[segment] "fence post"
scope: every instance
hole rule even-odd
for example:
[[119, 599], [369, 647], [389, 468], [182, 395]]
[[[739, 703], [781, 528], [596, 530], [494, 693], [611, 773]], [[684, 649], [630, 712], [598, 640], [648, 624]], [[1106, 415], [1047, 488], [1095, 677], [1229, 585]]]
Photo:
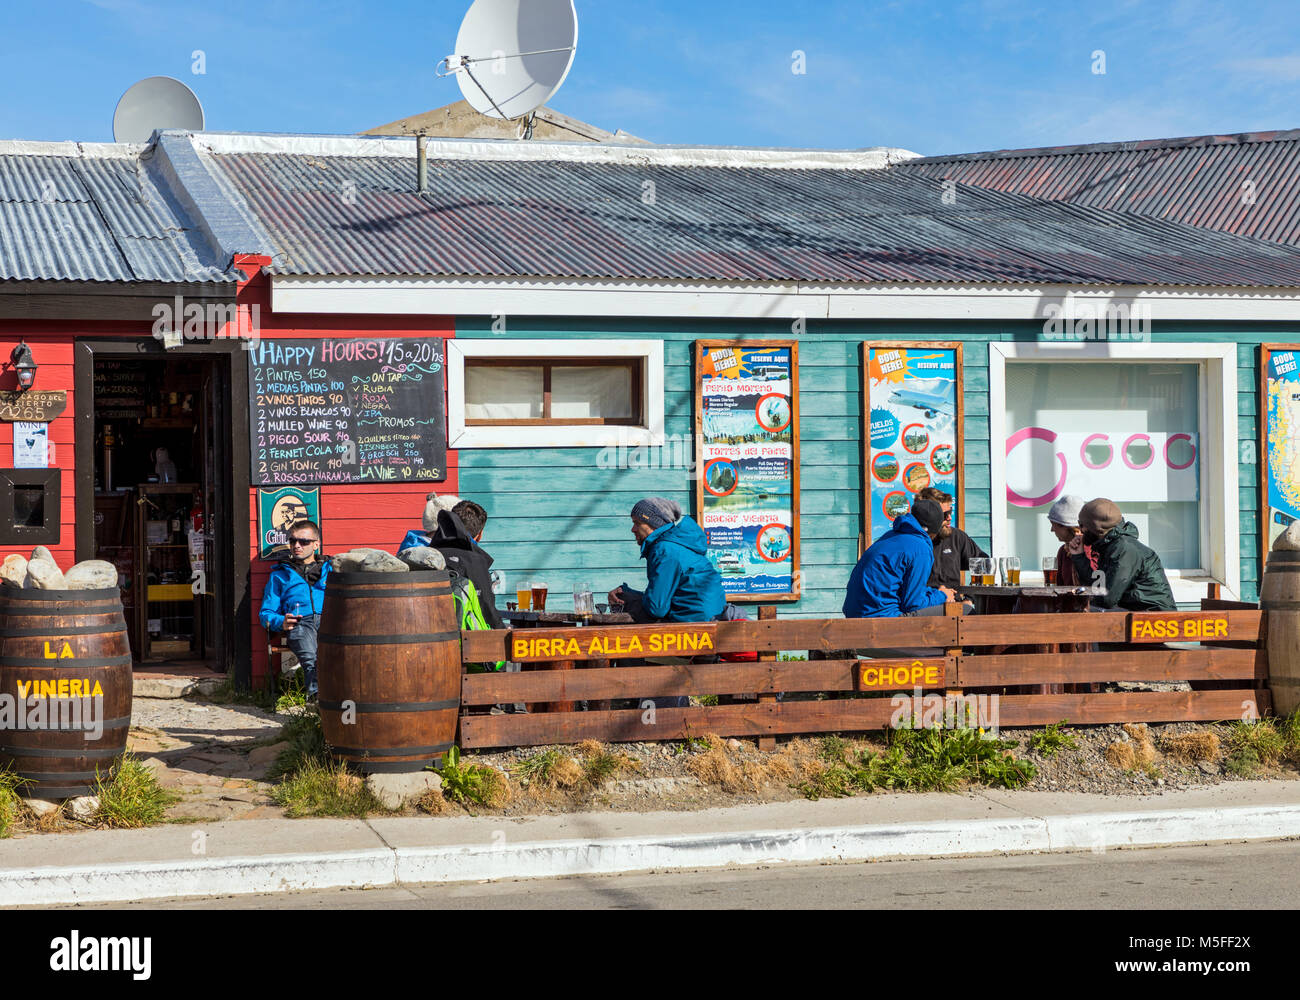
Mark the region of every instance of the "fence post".
[[[947, 602], [944, 607], [945, 618], [960, 617], [963, 604], [956, 602]], [[954, 658], [954, 667], [959, 669], [962, 648], [958, 645], [945, 648], [945, 657]], [[945, 698], [945, 706], [950, 703], [950, 699], [961, 699], [963, 695], [963, 687], [946, 687], [944, 692]], [[964, 713], [962, 717], [954, 722], [959, 728], [965, 724]], [[957, 683], [958, 678], [948, 679], [945, 672], [945, 678], [950, 683]]]
[[[762, 621], [775, 620], [777, 616], [777, 609], [775, 605], [763, 605], [758, 608], [758, 619]], [[768, 736], [759, 736], [757, 742], [759, 751], [775, 752], [775, 736]], [[776, 661], [780, 653], [776, 651], [758, 653], [758, 660], [763, 661]], [[758, 698], [759, 704], [776, 702], [776, 693], [759, 693]]]

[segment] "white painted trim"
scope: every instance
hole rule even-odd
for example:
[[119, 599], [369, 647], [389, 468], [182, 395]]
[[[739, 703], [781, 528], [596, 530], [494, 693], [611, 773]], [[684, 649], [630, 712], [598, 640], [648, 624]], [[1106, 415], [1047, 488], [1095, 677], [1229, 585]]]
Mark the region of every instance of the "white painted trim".
[[[664, 416], [664, 346], [662, 340], [525, 339], [492, 340], [457, 337], [447, 342], [449, 448], [473, 448], [624, 447], [659, 446], [665, 443]], [[497, 358], [518, 356], [542, 358], [623, 357], [644, 359], [643, 397], [647, 424], [643, 427], [576, 425], [489, 427], [464, 425], [464, 375], [466, 358]]]
[[[894, 147], [874, 147], [852, 150], [674, 145], [637, 143], [492, 139], [427, 138], [429, 160], [457, 160], [530, 162], [549, 161], [656, 166], [718, 166], [776, 169], [830, 169], [855, 170], [878, 169], [920, 157], [918, 153]], [[415, 136], [311, 135], [174, 131], [170, 134], [188, 138], [201, 154], [264, 154], [357, 157], [400, 157], [415, 160]]]
[[1235, 344], [1211, 343], [1106, 343], [1102, 342], [1044, 343], [990, 342], [989, 347], [989, 418], [991, 511], [991, 543], [995, 552], [1006, 551], [1008, 541], [1005, 510], [1006, 473], [1005, 469], [1006, 413], [1005, 365], [1007, 361], [1065, 361], [1081, 363], [1123, 359], [1151, 362], [1200, 362], [1199, 415], [1202, 444], [1202, 559], [1209, 558], [1207, 568], [1166, 568], [1175, 601], [1191, 603], [1205, 596], [1205, 583], [1217, 580], [1227, 591], [1227, 599], [1238, 599], [1241, 590], [1236, 378], [1237, 349]]
[[1270, 289], [1239, 287], [1044, 286], [777, 282], [751, 282], [461, 277], [368, 277], [272, 275], [272, 302], [276, 312], [409, 315], [498, 315], [696, 318], [920, 319], [943, 320], [1045, 320], [1050, 306], [1060, 306], [1068, 317], [1073, 308], [1142, 307], [1153, 322], [1190, 321], [1300, 321], [1300, 289]]

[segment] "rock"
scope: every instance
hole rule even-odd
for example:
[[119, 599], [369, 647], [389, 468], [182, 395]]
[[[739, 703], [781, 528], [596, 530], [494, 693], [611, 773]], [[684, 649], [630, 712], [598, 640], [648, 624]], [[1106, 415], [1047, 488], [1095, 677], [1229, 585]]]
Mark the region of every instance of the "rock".
[[460, 497], [453, 495], [441, 495], [431, 492], [427, 497], [427, 501], [422, 520], [425, 531], [430, 532], [436, 531], [438, 526], [437, 521], [438, 513], [442, 510], [451, 511], [454, 506], [460, 502]]
[[739, 750], [743, 748], [743, 744], [734, 738], [730, 738], [725, 742], [728, 749], [735, 750]]
[[116, 566], [106, 560], [92, 559], [77, 563], [64, 574], [67, 589], [82, 590], [112, 589], [118, 587], [118, 572]]
[[284, 741], [267, 746], [254, 748], [248, 755], [248, 764], [250, 768], [257, 769], [268, 767], [277, 759], [281, 752], [289, 748], [290, 744]]
[[1215, 775], [1219, 773], [1219, 768], [1215, 763], [1205, 760], [1197, 761], [1198, 768], [1207, 775]]
[[133, 698], [155, 698], [178, 699], [194, 692], [196, 685], [191, 678], [154, 676], [142, 673], [135, 673], [132, 678]]
[[446, 568], [446, 560], [440, 551], [426, 546], [416, 546], [402, 550], [397, 557], [413, 569], [428, 570], [442, 570]]
[[11, 583], [16, 587], [20, 587], [27, 582], [27, 559], [16, 552], [12, 555], [5, 556], [4, 562], [0, 562], [0, 579]]
[[74, 819], [81, 821], [92, 821], [98, 812], [101, 804], [98, 796], [86, 795], [72, 798], [66, 803], [69, 815]]
[[377, 774], [366, 775], [365, 784], [385, 808], [393, 810], [399, 809], [405, 801], [419, 797], [428, 791], [440, 789], [442, 784], [441, 778], [435, 773], [427, 771], [405, 773]]
[[37, 818], [41, 818], [51, 813], [57, 812], [61, 808], [61, 803], [45, 799], [35, 798], [31, 798], [24, 800], [27, 806]]
[[52, 562], [55, 561], [50, 550], [46, 546], [38, 545], [32, 550], [31, 560], [35, 560], [40, 559]]
[[409, 568], [407, 564], [392, 554], [382, 550], [366, 548], [358, 548], [334, 557], [332, 564], [334, 570], [341, 572], [408, 572]]
[[1293, 521], [1275, 541], [1272, 547], [1272, 551], [1300, 551], [1300, 521]]
[[28, 589], [57, 590], [67, 589], [64, 575], [52, 560], [42, 559], [34, 559], [29, 562], [24, 586]]

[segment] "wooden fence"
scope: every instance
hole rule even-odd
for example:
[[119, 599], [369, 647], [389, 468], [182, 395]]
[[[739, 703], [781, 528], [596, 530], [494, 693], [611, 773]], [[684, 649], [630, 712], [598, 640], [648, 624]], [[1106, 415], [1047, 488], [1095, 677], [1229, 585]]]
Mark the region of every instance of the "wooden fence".
[[[665, 625], [462, 632], [463, 662], [511, 660], [525, 664], [522, 672], [465, 673], [463, 677], [459, 744], [465, 748], [574, 743], [586, 738], [617, 742], [679, 739], [706, 733], [754, 738], [770, 749], [777, 735], [870, 731], [887, 727], [898, 712], [895, 694], [998, 695], [996, 724], [1003, 727], [1043, 725], [1067, 719], [1074, 724], [1234, 720], [1268, 712], [1266, 612], [1236, 604], [1193, 612], [1008, 615], [883, 619], [792, 619]], [[706, 707], [643, 709], [644, 699], [684, 695], [757, 696], [757, 700]], [[1191, 682], [1194, 690], [1094, 692], [1094, 685], [1121, 682]], [[486, 714], [492, 704], [530, 702], [529, 714]], [[885, 649], [921, 654], [859, 659], [854, 650]], [[1024, 652], [1025, 647], [1083, 644], [1084, 652]], [[748, 652], [758, 656], [749, 662], [699, 662]], [[638, 708], [610, 709], [610, 700], [633, 699]], [[807, 660], [779, 660], [780, 652], [807, 654]], [[1074, 688], [1044, 694], [1044, 685]], [[645, 665], [612, 666], [613, 661], [639, 661]], [[575, 711], [577, 701], [588, 701], [588, 711]]]

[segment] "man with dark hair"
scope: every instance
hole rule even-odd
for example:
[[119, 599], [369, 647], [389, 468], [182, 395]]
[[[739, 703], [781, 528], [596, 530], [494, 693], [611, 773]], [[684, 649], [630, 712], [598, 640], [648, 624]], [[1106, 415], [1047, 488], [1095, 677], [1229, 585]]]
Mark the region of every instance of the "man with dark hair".
[[474, 586], [484, 616], [490, 628], [497, 629], [506, 627], [495, 605], [490, 569], [494, 559], [478, 544], [487, 518], [486, 511], [479, 505], [470, 501], [461, 501], [451, 510], [440, 510], [437, 515], [437, 526], [430, 536], [427, 545], [440, 551], [446, 561], [447, 569], [468, 578]]
[[1090, 547], [1096, 556], [1098, 569], [1104, 576], [1105, 595], [1092, 601], [1094, 605], [1109, 610], [1148, 611], [1176, 611], [1177, 607], [1159, 557], [1152, 549], [1138, 541], [1138, 528], [1124, 519], [1119, 507], [1109, 499], [1099, 498], [1086, 503], [1079, 512], [1078, 521], [1083, 533], [1070, 539], [1066, 546], [1079, 579], [1090, 580], [1092, 571], [1084, 546]]
[[321, 531], [315, 522], [303, 519], [291, 524], [287, 534], [289, 554], [276, 565], [266, 583], [259, 619], [268, 632], [286, 632], [288, 644], [302, 667], [308, 698], [315, 698], [317, 691], [317, 633], [330, 564], [320, 552]]
[[961, 529], [953, 527], [951, 523], [953, 496], [934, 487], [926, 487], [917, 494], [918, 499], [931, 501], [939, 505], [945, 518], [939, 535], [934, 542], [934, 566], [928, 581], [928, 586], [955, 589], [961, 585], [960, 574], [962, 570], [969, 570], [971, 558], [987, 558], [987, 554]]

